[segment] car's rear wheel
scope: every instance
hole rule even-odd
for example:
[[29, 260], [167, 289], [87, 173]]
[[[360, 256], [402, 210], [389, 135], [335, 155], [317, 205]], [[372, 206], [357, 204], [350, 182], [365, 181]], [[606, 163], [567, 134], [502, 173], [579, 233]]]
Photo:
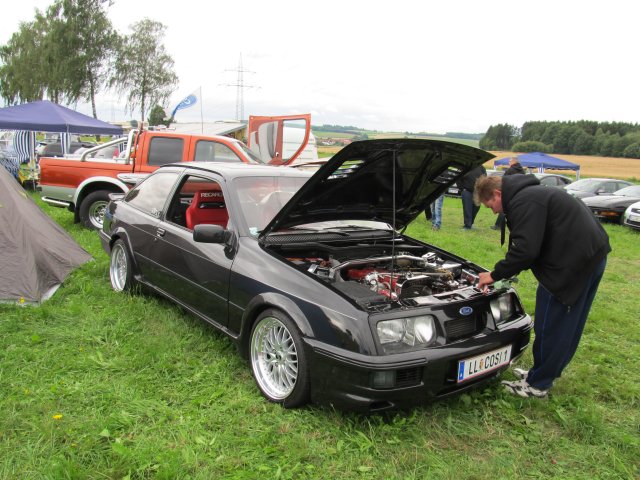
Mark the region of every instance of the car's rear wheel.
[[279, 403], [288, 408], [298, 407], [307, 403], [309, 399], [310, 382], [307, 361], [301, 336], [297, 327], [287, 314], [270, 308], [260, 315], [253, 326], [250, 338], [250, 358], [253, 375], [263, 395], [271, 402]]
[[98, 230], [102, 228], [104, 216], [109, 200], [109, 191], [105, 190], [98, 190], [87, 195], [82, 201], [80, 205], [79, 216], [81, 223], [86, 227], [91, 229]]
[[133, 277], [133, 273], [131, 257], [124, 242], [118, 238], [111, 249], [110, 260], [110, 267], [109, 271], [111, 284], [114, 290], [118, 292], [129, 292], [133, 290], [135, 282]]

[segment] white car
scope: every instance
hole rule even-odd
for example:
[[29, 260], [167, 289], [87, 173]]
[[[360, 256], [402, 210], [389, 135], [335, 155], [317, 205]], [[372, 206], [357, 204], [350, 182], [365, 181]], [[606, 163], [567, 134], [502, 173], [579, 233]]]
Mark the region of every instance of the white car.
[[640, 201], [632, 204], [628, 207], [624, 213], [623, 218], [623, 224], [632, 228], [636, 230], [640, 230]]

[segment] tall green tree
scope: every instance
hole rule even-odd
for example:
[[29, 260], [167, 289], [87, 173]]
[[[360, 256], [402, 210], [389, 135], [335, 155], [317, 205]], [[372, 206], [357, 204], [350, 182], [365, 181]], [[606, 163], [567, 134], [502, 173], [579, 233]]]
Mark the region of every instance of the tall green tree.
[[174, 62], [172, 58], [166, 51], [162, 41], [166, 28], [162, 23], [148, 19], [144, 19], [131, 26], [133, 33], [123, 38], [118, 51], [115, 72], [111, 85], [127, 92], [127, 106], [132, 112], [139, 107], [142, 122], [150, 106], [157, 104], [164, 105], [177, 86], [178, 78], [174, 71]]
[[46, 89], [42, 66], [42, 47], [46, 30], [41, 20], [21, 23], [17, 32], [13, 33], [7, 44], [0, 47], [0, 92], [3, 99], [9, 104], [27, 102], [44, 99]]
[[107, 15], [105, 0], [58, 0], [48, 9], [47, 14], [50, 31], [47, 37], [47, 49], [53, 54], [56, 64], [64, 71], [56, 72], [62, 83], [62, 88], [66, 101], [70, 103], [85, 100], [91, 103], [93, 116], [97, 118], [95, 98], [100, 89], [107, 83], [110, 67], [113, 63], [119, 39]]
[[165, 110], [161, 106], [156, 104], [150, 111], [148, 118], [148, 124], [154, 126], [164, 125], [168, 127], [171, 123], [171, 119], [166, 119], [167, 117]]
[[8, 43], [0, 48], [0, 87], [2, 96], [7, 103], [26, 102], [48, 98], [57, 103], [71, 103], [83, 100], [91, 101], [94, 117], [97, 117], [95, 103], [96, 94], [104, 86], [111, 61], [114, 55], [118, 37], [111, 25], [105, 10], [105, 0], [56, 0], [44, 13], [36, 10], [34, 22], [21, 23], [18, 32], [14, 33]]

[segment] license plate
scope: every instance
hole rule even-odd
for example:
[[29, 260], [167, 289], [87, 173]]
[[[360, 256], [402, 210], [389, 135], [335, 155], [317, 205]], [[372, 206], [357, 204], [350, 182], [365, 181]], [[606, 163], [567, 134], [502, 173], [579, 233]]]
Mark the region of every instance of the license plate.
[[511, 356], [511, 345], [474, 357], [459, 361], [457, 382], [462, 382], [494, 370], [509, 363]]
[[636, 222], [640, 222], [640, 215], [629, 215], [628, 220], [631, 221]]

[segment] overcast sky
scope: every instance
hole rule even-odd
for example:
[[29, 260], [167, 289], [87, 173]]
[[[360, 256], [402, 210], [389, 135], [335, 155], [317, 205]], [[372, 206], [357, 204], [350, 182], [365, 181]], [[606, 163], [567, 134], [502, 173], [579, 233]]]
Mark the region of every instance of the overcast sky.
[[[107, 10], [114, 26], [120, 33], [130, 33], [129, 26], [147, 16], [168, 26], [164, 44], [174, 63], [180, 83], [167, 108], [168, 112], [184, 97], [201, 87], [205, 121], [236, 118], [238, 63], [243, 56], [244, 116], [311, 113], [313, 124], [342, 124], [387, 131], [484, 132], [491, 124], [508, 123], [519, 126], [529, 120], [580, 120], [640, 122], [640, 1], [628, 0], [566, 2], [561, 0], [362, 1], [327, 1], [319, 2], [246, 0], [241, 2], [207, 2], [200, 0], [115, 0]], [[22, 0], [4, 3], [0, 17], [0, 44], [5, 44], [21, 22], [33, 20], [35, 8], [45, 9], [52, 0]], [[98, 117], [107, 121], [133, 118], [124, 109], [124, 100], [112, 92], [100, 96]], [[200, 120], [200, 110], [192, 108], [178, 112], [178, 121]], [[75, 108], [90, 115], [90, 106], [79, 104]]]

